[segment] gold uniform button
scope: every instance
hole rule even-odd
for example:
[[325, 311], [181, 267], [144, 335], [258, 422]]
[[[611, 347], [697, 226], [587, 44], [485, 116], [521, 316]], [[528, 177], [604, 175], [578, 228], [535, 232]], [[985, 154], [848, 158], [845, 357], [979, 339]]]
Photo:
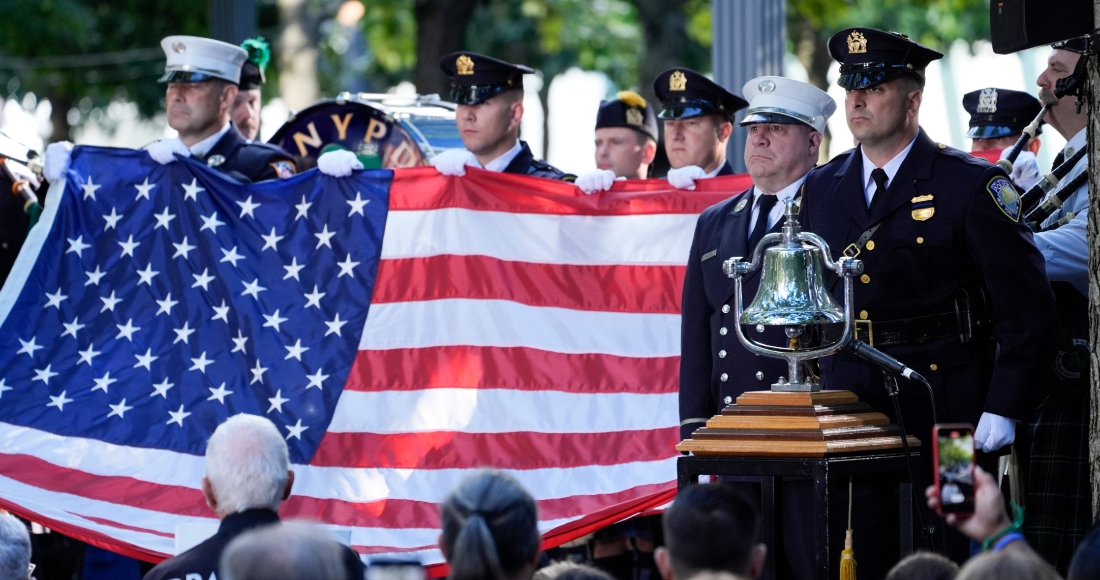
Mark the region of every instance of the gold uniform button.
[[931, 364], [930, 365], [930, 370], [934, 371], [938, 370], [938, 365], [934, 363], [933, 363]]
[[859, 314], [860, 319], [863, 320], [867, 320], [869, 316], [868, 312], [865, 310], [861, 310]]
[[875, 246], [875, 244], [873, 240], [868, 240], [865, 245], [865, 249], [868, 250], [874, 250]]
[[870, 276], [866, 274], [863, 274], [860, 278], [861, 282], [865, 284], [869, 283], [870, 281]]
[[922, 237], [918, 237], [917, 236], [916, 241], [919, 244], [923, 244], [924, 240], [924, 238]]

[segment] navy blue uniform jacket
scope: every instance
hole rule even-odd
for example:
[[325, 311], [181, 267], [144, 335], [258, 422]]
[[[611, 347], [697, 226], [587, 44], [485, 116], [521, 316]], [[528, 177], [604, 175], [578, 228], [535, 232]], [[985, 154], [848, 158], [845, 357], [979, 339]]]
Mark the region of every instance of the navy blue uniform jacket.
[[[880, 348], [928, 378], [934, 390], [940, 422], [961, 421], [976, 424], [984, 411], [1019, 420], [1029, 419], [1055, 314], [1053, 296], [1041, 256], [1027, 227], [999, 205], [990, 183], [1007, 175], [993, 164], [932, 141], [921, 129], [911, 150], [871, 214], [864, 197], [862, 154], [855, 148], [810, 173], [803, 190], [800, 218], [804, 230], [816, 233], [828, 243], [834, 258], [878, 220], [883, 223], [857, 258], [863, 261], [865, 277], [855, 281], [855, 311], [873, 323], [955, 311], [954, 294], [960, 288], [985, 287], [991, 299], [992, 339], [976, 339], [965, 345], [956, 337], [934, 339], [921, 344], [902, 344]], [[822, 382], [825, 389], [848, 389], [889, 416], [894, 416], [879, 370], [847, 352], [821, 359]], [[927, 393], [919, 384], [902, 380], [902, 406], [908, 432], [927, 442], [931, 422]], [[934, 212], [922, 221], [920, 207], [926, 207], [929, 195]], [[839, 301], [843, 294], [843, 284], [837, 283], [833, 292]]]
[[[682, 440], [690, 437], [691, 433], [745, 391], [770, 389], [770, 385], [788, 373], [786, 361], [752, 354], [740, 342], [736, 334], [734, 281], [723, 272], [723, 261], [735, 256], [751, 259], [748, 238], [751, 226], [754, 188], [750, 189], [706, 209], [698, 219], [685, 276], [682, 300], [682, 325], [679, 400]], [[787, 342], [782, 329], [768, 329], [763, 335], [747, 327], [744, 331], [758, 342], [773, 345], [783, 345]], [[760, 279], [760, 269], [743, 279], [743, 304], [746, 309], [755, 297]], [[771, 231], [779, 231], [785, 219], [781, 218]], [[741, 200], [746, 202], [740, 209], [736, 209]], [[722, 168], [733, 171], [728, 163]]]
[[535, 176], [572, 182], [576, 179], [575, 175], [565, 173], [543, 161], [535, 159], [527, 143], [521, 140], [521, 150], [503, 171], [505, 173]]
[[223, 163], [211, 166], [243, 182], [258, 182], [272, 179], [288, 177], [294, 173], [296, 168], [291, 155], [276, 145], [254, 141], [249, 143], [238, 131], [234, 125], [229, 130], [211, 149], [204, 158], [207, 163], [216, 156], [224, 158]]

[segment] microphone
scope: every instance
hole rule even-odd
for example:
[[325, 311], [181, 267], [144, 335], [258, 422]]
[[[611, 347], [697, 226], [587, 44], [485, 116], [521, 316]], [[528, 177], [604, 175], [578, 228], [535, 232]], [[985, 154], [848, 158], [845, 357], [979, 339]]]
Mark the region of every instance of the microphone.
[[891, 372], [898, 374], [908, 379], [919, 381], [923, 383], [927, 383], [926, 379], [912, 369], [906, 366], [896, 359], [862, 342], [856, 340], [852, 340], [847, 347], [848, 350], [863, 359], [876, 364]]

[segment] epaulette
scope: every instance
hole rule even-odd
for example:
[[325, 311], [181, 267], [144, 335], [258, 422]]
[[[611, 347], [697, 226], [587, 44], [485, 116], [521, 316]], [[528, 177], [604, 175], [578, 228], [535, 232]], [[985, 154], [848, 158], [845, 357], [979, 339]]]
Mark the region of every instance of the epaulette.
[[986, 160], [942, 143], [936, 143], [936, 152], [971, 165], [985, 167], [991, 163]]

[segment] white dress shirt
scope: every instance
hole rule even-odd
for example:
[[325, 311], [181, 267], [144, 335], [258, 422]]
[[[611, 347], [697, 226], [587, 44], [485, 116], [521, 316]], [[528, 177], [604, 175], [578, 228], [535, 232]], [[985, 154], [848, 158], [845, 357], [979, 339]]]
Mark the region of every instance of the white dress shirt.
[[484, 169], [495, 172], [503, 172], [514, 159], [522, 150], [522, 147], [518, 139], [511, 149], [500, 156], [485, 164]]
[[204, 139], [190, 147], [189, 149], [194, 156], [203, 157], [209, 153], [209, 152], [214, 146], [229, 130], [231, 126], [231, 122], [227, 122], [225, 126], [216, 133]]
[[[878, 167], [867, 157], [861, 146], [862, 161], [863, 165], [863, 181], [865, 188], [865, 197], [867, 205], [870, 207], [871, 201], [877, 189], [877, 185], [872, 177], [872, 171]], [[897, 172], [915, 143], [916, 136], [907, 147], [899, 153], [882, 167], [888, 177], [887, 187], [890, 186]]]
[[[784, 216], [785, 202], [789, 199], [793, 198], [797, 195], [805, 180], [808, 173], [794, 182], [785, 187], [776, 193], [777, 202], [769, 211], [766, 231], [770, 231], [780, 220]], [[750, 225], [750, 236], [751, 234], [751, 226], [755, 224], [759, 214], [759, 206], [757, 202], [762, 195], [769, 195], [754, 186], [753, 191], [753, 202]]]
[[[1087, 181], [1064, 201], [1062, 206], [1044, 222], [1042, 226], [1049, 226], [1072, 213], [1073, 217], [1066, 223], [1052, 230], [1037, 233], [1034, 237], [1035, 243], [1045, 259], [1047, 273], [1050, 280], [1068, 282], [1084, 295], [1088, 297], [1088, 265], [1089, 251], [1087, 238], [1089, 195]], [[1067, 160], [1075, 152], [1087, 146], [1087, 126], [1069, 140], [1063, 150]], [[1088, 169], [1088, 157], [1086, 154], [1060, 182], [1064, 184]], [[1049, 195], [1057, 193], [1057, 189]]]

